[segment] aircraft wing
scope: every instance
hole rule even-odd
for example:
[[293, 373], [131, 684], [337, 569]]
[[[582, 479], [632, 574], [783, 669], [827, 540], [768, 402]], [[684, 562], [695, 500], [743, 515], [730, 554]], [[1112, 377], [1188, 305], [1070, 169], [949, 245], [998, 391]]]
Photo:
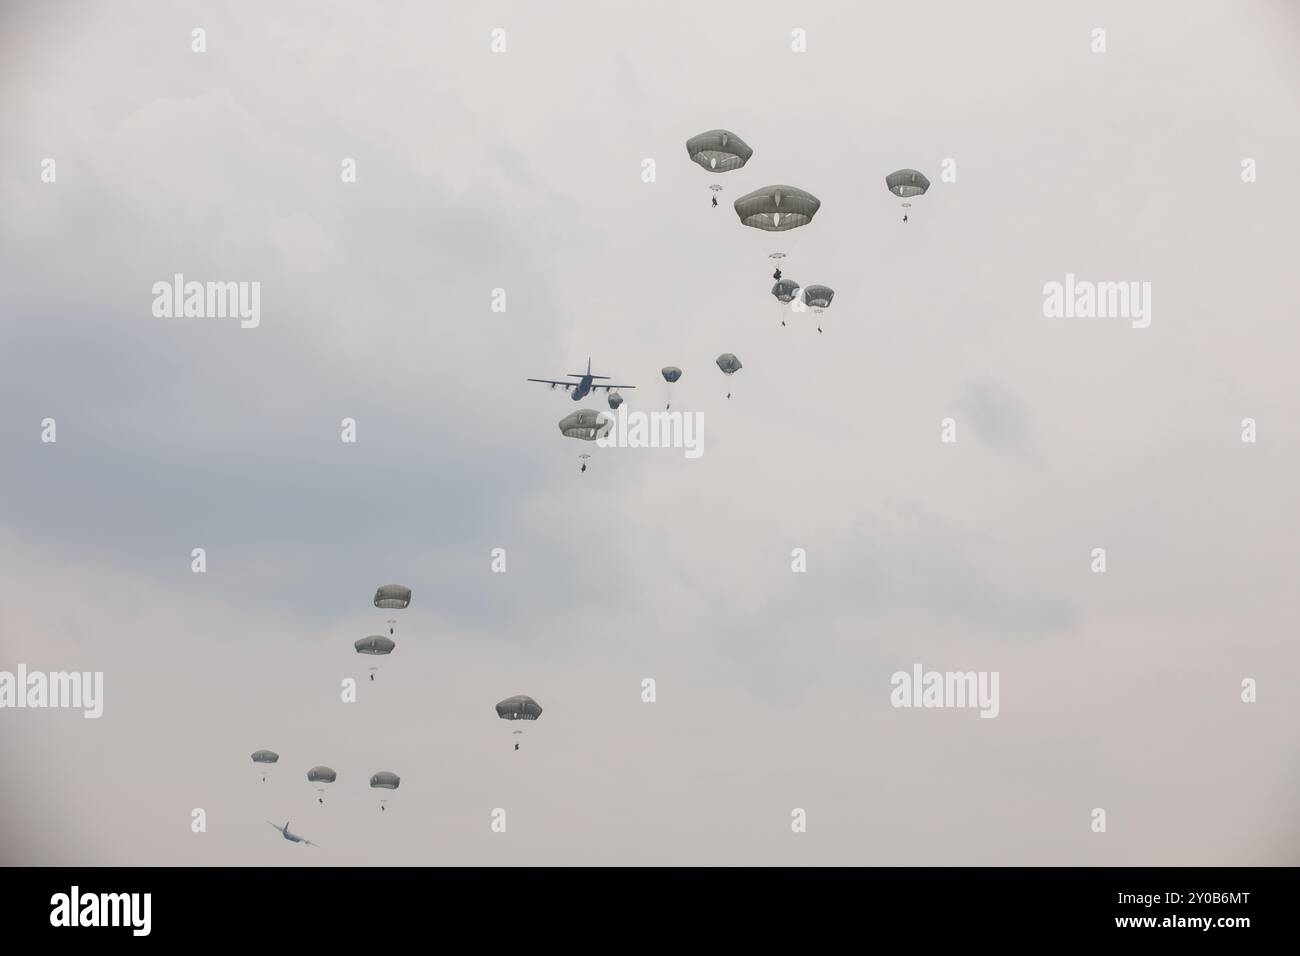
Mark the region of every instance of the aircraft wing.
[[569, 381], [560, 381], [535, 378], [530, 378], [526, 381], [549, 384], [553, 386], [556, 385], [562, 385], [566, 387], [573, 387], [580, 383]]
[[614, 389], [633, 389], [637, 386], [629, 385], [600, 385], [598, 387], [607, 391]]

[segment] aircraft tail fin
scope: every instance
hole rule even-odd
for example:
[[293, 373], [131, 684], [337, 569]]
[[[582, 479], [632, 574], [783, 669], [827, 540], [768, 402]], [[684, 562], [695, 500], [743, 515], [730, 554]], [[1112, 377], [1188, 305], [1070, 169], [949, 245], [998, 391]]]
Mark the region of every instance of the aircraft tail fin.
[[591, 371], [591, 358], [589, 357], [587, 367], [587, 371], [584, 373], [568, 373], [569, 377], [582, 378], [589, 378], [595, 380], [607, 380], [611, 378], [611, 376], [593, 375]]

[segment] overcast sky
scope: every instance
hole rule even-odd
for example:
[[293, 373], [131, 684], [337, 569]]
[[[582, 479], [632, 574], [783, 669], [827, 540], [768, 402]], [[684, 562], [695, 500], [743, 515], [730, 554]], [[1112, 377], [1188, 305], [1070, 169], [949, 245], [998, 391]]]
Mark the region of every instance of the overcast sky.
[[[103, 671], [105, 712], [0, 710], [0, 862], [11, 864], [1300, 864], [1297, 597], [1300, 299], [1295, 281], [1300, 13], [1291, 3], [576, 3], [550, 3], [5, 3], [0, 40], [0, 669]], [[704, 454], [582, 446], [555, 428], [575, 403], [525, 379], [577, 372], [590, 355], [595, 371], [635, 384], [626, 408], [661, 408], [664, 364], [683, 368], [672, 406], [704, 415]], [[1000, 673], [1000, 715], [890, 707], [890, 675], [914, 666]], [[261, 321], [154, 318], [151, 285], [173, 277], [261, 282]], [[1043, 286], [1066, 277], [1152, 283], [1152, 320], [1044, 318]], [[776, 237], [740, 226], [730, 202], [770, 182], [807, 188], [823, 202], [811, 225]], [[819, 336], [809, 315], [780, 327], [766, 254], [782, 248], [789, 277], [837, 290]], [[415, 591], [373, 685], [351, 642], [386, 627], [373, 590], [392, 581]], [[723, 126], [755, 149], [744, 169], [712, 176], [687, 160], [685, 139]], [[898, 167], [921, 168], [934, 183], [904, 225], [883, 176]], [[492, 704], [522, 692], [545, 707], [517, 753]], [[381, 768], [403, 777], [385, 815], [365, 781]], [[320, 762], [339, 770], [322, 808], [304, 774]], [[324, 845], [314, 852], [277, 839], [268, 817]], [[263, 786], [248, 754], [265, 747], [282, 758]], [[728, 350], [745, 364], [730, 380], [713, 363]], [[345, 677], [362, 679], [358, 703], [339, 701]], [[341, 419], [357, 420], [358, 442], [340, 442]], [[505, 548], [508, 572], [491, 574], [491, 549]], [[808, 832], [791, 833], [791, 809], [807, 810]], [[1242, 679], [1258, 681], [1258, 703], [1240, 701]], [[40, 442], [43, 418], [57, 420], [57, 444]], [[507, 833], [490, 832], [492, 809], [507, 810]], [[945, 417], [957, 420], [957, 443], [939, 442]], [[792, 549], [807, 550], [807, 573], [791, 573]]]

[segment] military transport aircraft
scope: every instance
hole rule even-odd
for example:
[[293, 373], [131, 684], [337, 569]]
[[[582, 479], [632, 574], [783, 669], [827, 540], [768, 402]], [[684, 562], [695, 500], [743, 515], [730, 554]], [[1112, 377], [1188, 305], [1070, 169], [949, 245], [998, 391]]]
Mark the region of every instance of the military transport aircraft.
[[292, 833], [289, 829], [289, 822], [287, 821], [282, 827], [270, 821], [265, 821], [282, 834], [285, 839], [293, 843], [301, 843], [309, 846], [318, 847], [320, 846], [301, 836]]
[[611, 377], [592, 374], [590, 356], [586, 373], [568, 373], [570, 378], [578, 378], [578, 382], [569, 382], [530, 378], [526, 381], [549, 384], [553, 390], [557, 386], [562, 386], [566, 391], [573, 389], [572, 400], [577, 401], [592, 392], [598, 391], [602, 388], [608, 393], [613, 389], [630, 389], [636, 387], [631, 385], [610, 385], [604, 384], [598, 385], [592, 384], [596, 380], [608, 381]]

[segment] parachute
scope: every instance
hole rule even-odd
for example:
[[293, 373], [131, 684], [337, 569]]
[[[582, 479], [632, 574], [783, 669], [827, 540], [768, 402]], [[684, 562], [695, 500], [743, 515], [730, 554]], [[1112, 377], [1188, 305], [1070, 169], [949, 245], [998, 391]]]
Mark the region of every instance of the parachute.
[[607, 401], [610, 409], [615, 410], [625, 401], [622, 395], [616, 390], [609, 392], [607, 397]]
[[318, 803], [323, 805], [324, 785], [334, 783], [337, 778], [337, 773], [330, 767], [319, 765], [310, 769], [307, 773], [307, 779], [313, 786], [318, 796]]
[[404, 609], [409, 606], [412, 596], [411, 588], [400, 585], [384, 585], [377, 589], [374, 599], [374, 606], [383, 609]]
[[[733, 133], [726, 130], [718, 129], [704, 132], [690, 138], [685, 145], [692, 161], [711, 172], [726, 172], [743, 167], [753, 153], [752, 149]], [[711, 206], [718, 207], [717, 193], [723, 188], [720, 184], [713, 183], [709, 188], [715, 193], [711, 200]]]
[[773, 280], [780, 281], [783, 275], [781, 268], [781, 260], [786, 258], [786, 253], [778, 251], [769, 254], [768, 258], [774, 261], [774, 271], [772, 275]]
[[[514, 721], [519, 720], [538, 720], [543, 710], [534, 699], [525, 695], [517, 695], [501, 701], [495, 705], [499, 719]], [[521, 747], [517, 738], [513, 747], [517, 751]], [[512, 733], [517, 736], [522, 734], [522, 730], [517, 730]]]
[[824, 285], [810, 285], [804, 289], [804, 301], [808, 306], [816, 308], [828, 308], [834, 296], [834, 290]]
[[[405, 586], [393, 584], [380, 586], [376, 591], [373, 603], [376, 608], [387, 609], [404, 609], [409, 606], [412, 596], [411, 589]], [[390, 625], [390, 637], [395, 633], [395, 619], [390, 619], [386, 622]]]
[[[716, 359], [716, 363], [723, 373], [729, 377], [742, 368], [742, 364], [738, 358], [732, 353], [724, 353]], [[730, 390], [726, 396], [729, 400], [731, 396]]]
[[279, 759], [279, 755], [271, 750], [262, 749], [256, 751], [251, 754], [251, 760], [260, 767], [261, 781], [265, 782], [269, 775], [271, 766], [277, 763]]
[[[742, 224], [766, 232], [787, 232], [809, 223], [820, 207], [820, 200], [804, 190], [784, 185], [771, 185], [749, 193], [734, 201], [734, 208]], [[785, 258], [785, 251], [770, 253], [769, 258], [775, 260], [773, 278], [777, 282], [782, 279], [781, 260]]]
[[[389, 637], [381, 635], [372, 635], [355, 641], [354, 648], [358, 654], [378, 656], [388, 656], [395, 648], [395, 642]], [[378, 669], [378, 665], [369, 667], [370, 679], [374, 681], [374, 675]]]
[[728, 172], [743, 167], [753, 154], [753, 149], [735, 134], [723, 129], [715, 129], [698, 134], [687, 140], [686, 147], [691, 160], [706, 170], [717, 172]]
[[902, 198], [907, 198], [925, 194], [930, 185], [928, 178], [917, 170], [911, 169], [902, 169], [888, 175], [886, 179], [887, 186], [892, 193]]
[[666, 409], [671, 409], [672, 384], [678, 381], [682, 375], [682, 370], [674, 366], [668, 366], [661, 369], [661, 374], [666, 383], [665, 389], [666, 395]]
[[599, 412], [589, 409], [580, 409], [560, 419], [559, 428], [564, 437], [576, 438], [587, 441], [593, 441], [607, 434], [612, 426], [610, 419], [602, 417]]
[[[369, 784], [370, 788], [391, 791], [397, 790], [400, 785], [400, 777], [395, 773], [388, 771], [381, 771], [372, 775]], [[385, 810], [388, 798], [384, 797], [379, 800], [381, 812]]]
[[[830, 305], [835, 293], [830, 287], [822, 285], [811, 285], [803, 290], [804, 303], [813, 308], [815, 313], [819, 315]], [[822, 331], [819, 319], [818, 332]]]
[[800, 291], [800, 287], [797, 281], [787, 278], [782, 278], [772, 286], [771, 293], [777, 302], [778, 314], [782, 315], [781, 322], [782, 326], [786, 325], [784, 314], [790, 303], [796, 299]]
[[771, 294], [781, 303], [789, 303], [795, 299], [800, 289], [800, 284], [796, 281], [788, 278], [784, 278], [774, 284], [771, 290]]
[[525, 695], [517, 695], [501, 701], [494, 706], [500, 719], [513, 720], [535, 720], [539, 718], [542, 712], [542, 708], [535, 700]]
[[743, 225], [771, 232], [787, 231], [807, 224], [811, 221], [820, 207], [820, 200], [802, 189], [783, 185], [772, 185], [756, 190], [737, 199], [734, 203], [735, 210]]
[[[925, 194], [930, 185], [928, 178], [922, 173], [913, 169], [900, 169], [886, 176], [886, 185], [890, 192], [899, 197], [905, 199]], [[903, 202], [903, 208], [910, 208], [911, 203]], [[905, 212], [903, 222], [908, 221], [908, 216]]]
[[391, 638], [380, 635], [374, 635], [357, 640], [353, 645], [357, 653], [372, 655], [389, 655], [395, 648], [395, 643]]

